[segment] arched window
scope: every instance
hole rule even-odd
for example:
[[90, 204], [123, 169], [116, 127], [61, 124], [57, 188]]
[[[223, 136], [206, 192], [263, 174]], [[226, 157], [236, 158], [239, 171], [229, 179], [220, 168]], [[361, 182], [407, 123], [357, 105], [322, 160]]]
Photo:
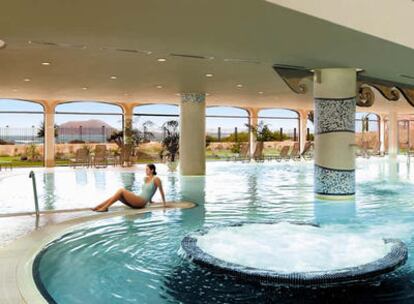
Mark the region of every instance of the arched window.
[[109, 136], [114, 132], [122, 130], [123, 120], [123, 113], [121, 108], [117, 105], [102, 102], [80, 101], [66, 102], [68, 103], [59, 104], [56, 108], [55, 122], [58, 129], [56, 142], [60, 144], [67, 143], [107, 143]]
[[44, 109], [42, 105], [31, 101], [15, 99], [0, 99], [0, 161], [10, 161], [16, 165], [23, 166], [43, 166], [44, 145]]
[[206, 110], [206, 132], [210, 140], [210, 141], [225, 142], [248, 142], [248, 129], [247, 124], [249, 123], [248, 116], [248, 112], [243, 109], [232, 107], [213, 106], [215, 107], [208, 107]]
[[380, 122], [378, 114], [367, 112], [356, 112], [355, 117], [355, 129], [356, 143], [361, 146], [367, 149], [379, 149], [380, 136], [379, 131], [380, 133], [380, 125], [379, 127]]
[[149, 141], [161, 142], [166, 135], [163, 125], [169, 121], [179, 121], [179, 108], [177, 105], [165, 104], [148, 104], [146, 105], [139, 105], [134, 108], [134, 114], [133, 127], [143, 132], [144, 141], [151, 142]]
[[259, 111], [258, 116], [259, 124], [261, 123], [268, 126], [274, 137], [273, 141], [280, 141], [289, 140], [298, 141], [299, 137], [299, 114], [293, 110], [283, 109], [264, 109]]

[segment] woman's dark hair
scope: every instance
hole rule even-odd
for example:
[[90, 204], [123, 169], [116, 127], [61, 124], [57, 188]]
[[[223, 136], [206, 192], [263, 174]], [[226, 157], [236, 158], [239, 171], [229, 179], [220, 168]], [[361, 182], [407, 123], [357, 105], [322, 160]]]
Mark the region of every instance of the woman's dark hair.
[[154, 164], [150, 163], [151, 164], [147, 164], [147, 166], [153, 173], [153, 175], [157, 175], [156, 168], [156, 166]]

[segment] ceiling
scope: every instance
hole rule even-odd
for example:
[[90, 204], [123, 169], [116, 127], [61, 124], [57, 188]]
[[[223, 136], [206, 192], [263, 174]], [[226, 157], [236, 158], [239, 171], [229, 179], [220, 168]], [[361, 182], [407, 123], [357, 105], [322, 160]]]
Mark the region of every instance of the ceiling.
[[[400, 78], [401, 74], [414, 75], [414, 50], [382, 39], [359, 32], [261, 0], [90, 0], [86, 1], [76, 0], [2, 0], [0, 6], [0, 38], [8, 45], [0, 51], [0, 97], [51, 100], [89, 100], [152, 103], [178, 103], [180, 98], [177, 94], [181, 92], [208, 92], [207, 103], [257, 107], [284, 107], [300, 109], [312, 109], [312, 97], [293, 94], [272, 68], [273, 64], [287, 64], [312, 68], [321, 67], [355, 67], [364, 69], [370, 76], [414, 85], [414, 79]], [[373, 110], [385, 112], [394, 109], [403, 112], [414, 112], [404, 101], [392, 104], [380, 100], [374, 105]], [[204, 58], [176, 56], [170, 54], [199, 56]], [[50, 66], [43, 66], [41, 62], [50, 62]], [[158, 62], [158, 58], [165, 58], [166, 62]], [[206, 77], [206, 73], [212, 73], [214, 77]]]

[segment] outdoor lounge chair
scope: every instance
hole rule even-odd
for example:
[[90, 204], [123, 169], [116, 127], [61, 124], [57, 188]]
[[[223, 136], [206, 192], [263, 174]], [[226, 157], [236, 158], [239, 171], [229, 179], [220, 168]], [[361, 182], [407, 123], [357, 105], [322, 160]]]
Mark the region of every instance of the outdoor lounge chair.
[[262, 142], [257, 142], [256, 145], [255, 150], [253, 155], [253, 159], [258, 162], [263, 162], [264, 160], [263, 150], [264, 148], [264, 143]]
[[309, 160], [313, 158], [313, 142], [309, 141], [307, 143], [306, 141], [302, 154], [301, 152], [301, 157], [306, 160]]
[[89, 167], [90, 162], [89, 155], [89, 151], [85, 148], [81, 148], [77, 150], [75, 155], [75, 159], [70, 159], [70, 162], [71, 166], [75, 167], [79, 165], [80, 166], [84, 166]]
[[107, 154], [107, 150], [106, 145], [96, 145], [95, 149], [95, 153], [93, 161], [94, 166], [97, 167], [107, 167], [108, 163]]
[[250, 145], [248, 144], [242, 144], [240, 148], [240, 153], [239, 151], [238, 155], [234, 156], [227, 160], [242, 161], [247, 161], [251, 158], [249, 157], [250, 151]]
[[288, 145], [284, 146], [283, 146], [280, 152], [280, 153], [276, 158], [276, 160], [280, 162], [282, 160], [288, 160], [289, 158], [289, 153], [288, 155], [290, 148], [290, 146]]
[[295, 142], [291, 151], [289, 155], [289, 159], [296, 160], [294, 161], [299, 161], [301, 158], [300, 152], [300, 148], [299, 143]]

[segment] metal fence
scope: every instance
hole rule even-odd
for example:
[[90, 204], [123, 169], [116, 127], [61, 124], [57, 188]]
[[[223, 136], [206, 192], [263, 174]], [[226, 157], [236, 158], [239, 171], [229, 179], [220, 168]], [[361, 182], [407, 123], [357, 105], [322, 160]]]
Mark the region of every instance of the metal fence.
[[[113, 132], [120, 131], [114, 128], [104, 126], [100, 128], [87, 128], [83, 127], [71, 128], [56, 128], [55, 133], [55, 143], [61, 143], [81, 142], [90, 143], [107, 143], [109, 138]], [[44, 142], [43, 131], [36, 127], [26, 128], [0, 127], [0, 144], [11, 144], [15, 145], [24, 144], [41, 144]]]
[[57, 128], [55, 132], [56, 139], [56, 143], [72, 143], [76, 142], [95, 143], [107, 143], [110, 136], [115, 132], [120, 131], [115, 128], [108, 127], [104, 126], [98, 128], [92, 127], [87, 128], [80, 126], [81, 127], [69, 128]]
[[27, 128], [2, 127], [0, 128], [0, 144], [33, 144], [31, 143], [39, 144], [43, 143], [43, 137], [39, 135], [39, 128], [35, 127]]

